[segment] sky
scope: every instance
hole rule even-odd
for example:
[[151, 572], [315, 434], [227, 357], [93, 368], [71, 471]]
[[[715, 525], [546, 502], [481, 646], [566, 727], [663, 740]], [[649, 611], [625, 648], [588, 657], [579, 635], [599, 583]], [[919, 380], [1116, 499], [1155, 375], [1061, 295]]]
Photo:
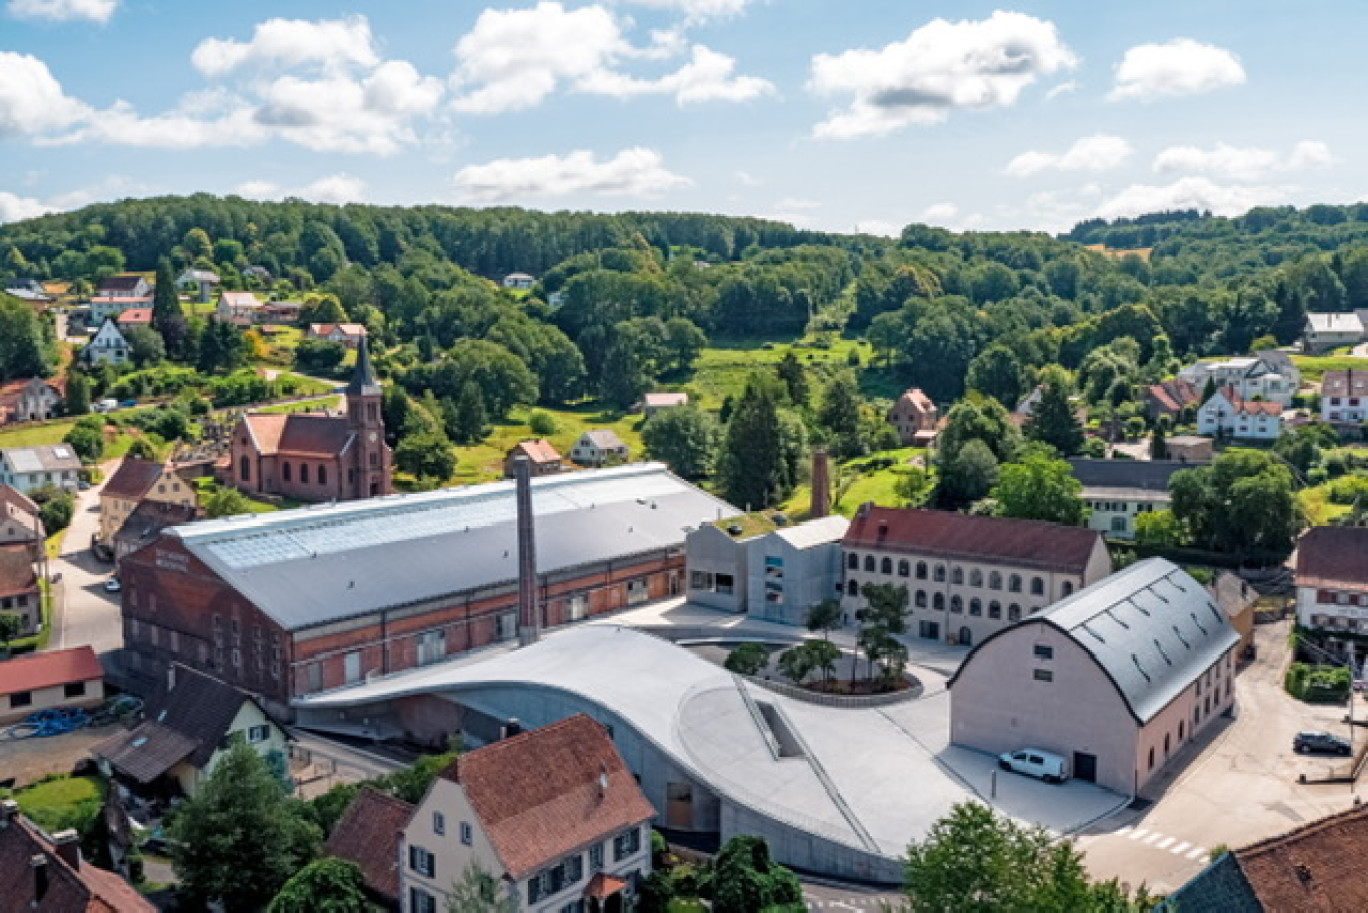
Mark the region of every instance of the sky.
[[392, 0], [382, 3], [131, 0], [0, 0], [0, 223], [113, 199], [193, 192], [379, 204], [513, 205], [546, 210], [669, 210], [769, 217], [814, 229], [892, 234], [913, 221], [962, 230], [1065, 230], [1081, 219], [1194, 207], [1233, 216], [1257, 205], [1349, 204], [1367, 198], [1361, 45], [1368, 5], [1357, 0], [1156, 0], [1140, 4], [1075, 0], [1011, 4], [917, 0], [537, 0], [486, 5], [468, 0]]

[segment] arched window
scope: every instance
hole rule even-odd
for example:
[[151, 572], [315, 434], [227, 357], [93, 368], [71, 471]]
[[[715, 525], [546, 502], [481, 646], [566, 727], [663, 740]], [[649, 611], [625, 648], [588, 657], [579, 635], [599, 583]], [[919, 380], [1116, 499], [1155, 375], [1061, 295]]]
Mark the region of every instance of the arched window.
[[1016, 574], [1012, 574], [1009, 579], [1009, 591], [1015, 593], [1020, 593], [1022, 590], [1022, 578]]
[[291, 465], [287, 460], [281, 464], [281, 475], [282, 481], [288, 482], [292, 481], [292, 469]]
[[1002, 578], [1000, 573], [996, 571], [990, 572], [989, 581], [989, 588], [995, 590], [1002, 590]]
[[1063, 582], [1061, 592], [1064, 597], [1070, 596], [1074, 590], [1074, 586], [1072, 582], [1066, 581]]
[[1001, 604], [996, 600], [994, 600], [989, 603], [988, 615], [989, 613], [989, 618], [1000, 620], [1002, 615], [1002, 611]]
[[982, 616], [982, 603], [980, 599], [976, 598], [971, 598], [969, 606], [969, 614], [972, 616]]
[[327, 484], [327, 474], [326, 465], [321, 464], [317, 469], [317, 481], [319, 485], [323, 485]]
[[858, 596], [858, 586], [857, 582], [852, 580], [847, 583], [847, 592], [850, 597]]
[[959, 614], [963, 612], [963, 602], [961, 597], [957, 595], [951, 597], [950, 604], [950, 611], [953, 613]]
[[1017, 603], [1012, 603], [1008, 609], [1008, 622], [1016, 622], [1020, 620], [1021, 616], [1021, 608]]
[[904, 578], [909, 577], [910, 571], [910, 563], [905, 559], [901, 559], [898, 563], [897, 572], [898, 576]]
[[858, 570], [859, 566], [859, 556], [855, 553], [848, 554], [847, 565], [850, 570]]
[[916, 578], [920, 580], [926, 580], [928, 576], [928, 567], [925, 561], [918, 561], [916, 568]]
[[936, 611], [944, 611], [945, 607], [945, 597], [943, 593], [935, 593], [933, 597], [933, 609]]
[[959, 630], [957, 640], [960, 645], [967, 646], [972, 646], [972, 634], [970, 630], [967, 626], [962, 626]]
[[982, 587], [983, 583], [983, 576], [981, 571], [977, 568], [970, 571], [969, 582], [972, 587]]
[[307, 463], [301, 463], [299, 471], [299, 481], [302, 483], [309, 483], [309, 468]]
[[927, 608], [927, 593], [923, 590], [917, 590], [914, 599], [914, 603], [917, 608]]
[[944, 564], [937, 564], [934, 569], [933, 578], [935, 582], [944, 582], [946, 578], [946, 570]]
[[251, 468], [250, 459], [247, 455], [243, 455], [240, 460], [240, 473], [239, 471], [240, 480], [245, 482], [251, 480]]
[[881, 561], [880, 568], [880, 572], [885, 575], [891, 575], [893, 572], [893, 566], [892, 559], [886, 556]]
[[957, 566], [952, 569], [951, 576], [951, 583], [954, 585], [963, 585], [964, 581], [964, 574], [962, 568]]
[[872, 555], [865, 555], [863, 567], [865, 572], [873, 573], [875, 571], [876, 563], [874, 556]]
[[1032, 578], [1030, 591], [1032, 595], [1040, 596], [1044, 595], [1045, 589], [1043, 578], [1037, 576]]

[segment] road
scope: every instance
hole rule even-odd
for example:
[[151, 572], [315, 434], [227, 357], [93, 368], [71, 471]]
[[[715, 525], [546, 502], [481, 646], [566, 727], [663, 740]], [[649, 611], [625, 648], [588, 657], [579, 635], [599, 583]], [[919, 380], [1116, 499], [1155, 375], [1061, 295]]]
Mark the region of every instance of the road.
[[1198, 750], [1194, 760], [1177, 768], [1156, 794], [1145, 794], [1155, 804], [1143, 810], [1127, 810], [1100, 824], [1078, 839], [1089, 869], [1096, 877], [1116, 877], [1135, 886], [1144, 883], [1162, 892], [1177, 888], [1207, 864], [1209, 849], [1223, 845], [1236, 848], [1285, 832], [1308, 821], [1351, 806], [1355, 793], [1348, 785], [1301, 785], [1296, 781], [1302, 772], [1314, 774], [1343, 763], [1342, 759], [1301, 757], [1292, 752], [1291, 741], [1297, 730], [1322, 728], [1348, 736], [1343, 707], [1306, 705], [1293, 699], [1282, 690], [1282, 672], [1289, 657], [1287, 622], [1256, 628], [1259, 659], [1239, 674], [1236, 682], [1237, 718], [1217, 724], [1223, 727]]
[[886, 909], [899, 910], [904, 907], [905, 898], [900, 892], [889, 890], [824, 882], [818, 883], [803, 881], [801, 885], [806, 906], [810, 910], [843, 911], [877, 911]]
[[[63, 539], [59, 557], [50, 563], [50, 574], [62, 576], [54, 588], [55, 603], [52, 634], [48, 649], [60, 649], [90, 644], [101, 655], [122, 647], [122, 632], [118, 595], [106, 593], [103, 587], [112, 570], [112, 565], [97, 560], [90, 549], [91, 538], [98, 531], [100, 483], [86, 491], [78, 492], [72, 522]], [[108, 479], [118, 467], [118, 460], [103, 465], [104, 478]]]

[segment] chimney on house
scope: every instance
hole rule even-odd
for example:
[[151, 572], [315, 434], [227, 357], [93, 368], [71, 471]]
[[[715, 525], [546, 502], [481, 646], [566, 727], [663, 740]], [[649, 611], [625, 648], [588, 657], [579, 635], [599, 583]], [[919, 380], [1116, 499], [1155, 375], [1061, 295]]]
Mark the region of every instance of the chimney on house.
[[0, 802], [0, 828], [6, 827], [18, 816], [19, 810], [18, 804], [15, 800], [7, 799]]
[[172, 691], [176, 686], [176, 666], [175, 662], [170, 662], [167, 667], [167, 692]]
[[531, 470], [530, 460], [524, 455], [518, 455], [513, 460], [516, 489], [516, 501], [518, 556], [518, 634], [520, 646], [528, 646], [539, 639], [539, 617], [537, 592], [534, 519], [530, 486]]
[[48, 869], [48, 856], [42, 852], [31, 856], [30, 863], [34, 878], [33, 889], [33, 899], [32, 906], [36, 906], [42, 902], [48, 891], [49, 880]]
[[814, 449], [813, 455], [811, 489], [810, 517], [815, 519], [827, 516], [829, 512], [830, 498], [829, 463], [825, 447], [819, 446]]
[[73, 869], [79, 871], [81, 864], [81, 858], [79, 844], [79, 833], [74, 829], [67, 829], [52, 834], [51, 839], [57, 855]]

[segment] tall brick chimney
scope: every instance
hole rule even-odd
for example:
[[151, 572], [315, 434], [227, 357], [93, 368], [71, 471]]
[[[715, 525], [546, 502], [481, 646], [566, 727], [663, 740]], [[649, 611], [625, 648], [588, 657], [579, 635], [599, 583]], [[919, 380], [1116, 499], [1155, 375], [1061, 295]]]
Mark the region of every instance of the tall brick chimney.
[[526, 647], [539, 639], [540, 617], [537, 594], [534, 518], [530, 485], [531, 473], [531, 463], [526, 455], [517, 455], [513, 462], [516, 491], [518, 554], [518, 630], [519, 644]]
[[810, 517], [815, 519], [827, 516], [829, 512], [830, 498], [829, 461], [825, 447], [819, 446], [814, 449], [812, 468]]

